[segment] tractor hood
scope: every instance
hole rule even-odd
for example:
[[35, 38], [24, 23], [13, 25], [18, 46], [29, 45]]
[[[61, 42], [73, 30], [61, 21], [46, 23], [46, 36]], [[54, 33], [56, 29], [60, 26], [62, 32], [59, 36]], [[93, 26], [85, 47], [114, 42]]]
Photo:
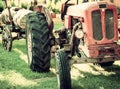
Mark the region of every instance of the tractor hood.
[[[92, 2], [82, 3], [78, 5], [69, 6], [67, 11], [67, 15], [73, 16], [77, 16], [84, 17], [86, 12], [92, 9], [95, 9], [93, 8], [97, 6], [99, 10], [99, 5], [103, 5], [101, 4], [105, 5], [106, 3], [106, 7], [108, 2], [101, 1], [99, 2]], [[109, 3], [109, 5], [111, 4], [113, 3]]]

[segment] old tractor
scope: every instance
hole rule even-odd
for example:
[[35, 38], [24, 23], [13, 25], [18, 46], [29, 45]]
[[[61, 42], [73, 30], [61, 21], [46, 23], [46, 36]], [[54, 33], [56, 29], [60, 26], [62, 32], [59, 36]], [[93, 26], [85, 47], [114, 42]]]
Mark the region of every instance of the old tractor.
[[[118, 18], [117, 9], [115, 5], [111, 3], [101, 1], [97, 2], [87, 2], [79, 4], [79, 0], [76, 0], [76, 2], [72, 2], [72, 1], [68, 0], [62, 5], [61, 16], [61, 20], [63, 21], [64, 25], [59, 29], [54, 31], [53, 28], [53, 22], [50, 14], [48, 10], [48, 9], [41, 5], [35, 5], [34, 7], [34, 11], [22, 10], [18, 8], [12, 10], [16, 12], [12, 14], [11, 9], [7, 6], [8, 14], [2, 14], [2, 20], [3, 24], [1, 27], [3, 28], [2, 37], [2, 42], [3, 46], [6, 50], [10, 50], [12, 46], [12, 41], [17, 38], [22, 37], [22, 34], [26, 33], [25, 38], [26, 36], [26, 42], [28, 57], [29, 64], [32, 71], [39, 72], [47, 72], [50, 70], [51, 48], [54, 46], [59, 45], [57, 52], [55, 54], [55, 62], [56, 68], [55, 68], [58, 81], [58, 85], [60, 89], [72, 89], [71, 85], [70, 66], [73, 64], [78, 63], [91, 63], [98, 64], [102, 66], [108, 66], [112, 65], [115, 61], [120, 59], [120, 46], [117, 44], [119, 39], [118, 34]], [[12, 36], [12, 32], [17, 32], [18, 34], [17, 36], [13, 38]], [[7, 16], [9, 17], [7, 20]]]
[[102, 1], [91, 2], [87, 2], [79, 4], [79, 0], [76, 0], [76, 2], [70, 2], [73, 0], [68, 0], [62, 5], [61, 16], [62, 21], [63, 19], [64, 24], [64, 28], [60, 30], [61, 29], [58, 30], [60, 47], [56, 54], [56, 72], [58, 80], [58, 85], [60, 89], [71, 89], [71, 84], [70, 69], [70, 65], [77, 63], [91, 63], [98, 64], [102, 66], [111, 66], [114, 62], [115, 61], [120, 59], [120, 45], [117, 43], [119, 39], [118, 34], [119, 34], [118, 29], [118, 17], [117, 9], [115, 5], [111, 3]]

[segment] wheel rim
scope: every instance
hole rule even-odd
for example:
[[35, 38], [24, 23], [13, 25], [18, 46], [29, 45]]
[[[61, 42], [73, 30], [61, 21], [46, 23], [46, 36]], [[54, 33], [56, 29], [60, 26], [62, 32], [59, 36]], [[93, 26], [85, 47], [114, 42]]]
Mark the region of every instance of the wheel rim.
[[30, 31], [30, 29], [27, 34], [28, 38], [27, 36], [27, 45], [28, 49], [27, 47], [28, 51], [28, 61], [30, 65], [32, 61], [32, 45], [31, 41], [32, 43], [32, 39]]
[[58, 84], [58, 88], [60, 88], [60, 79], [59, 70], [59, 66], [60, 66], [58, 62], [57, 61], [59, 60], [55, 59], [56, 64], [55, 62], [56, 65], [55, 68], [56, 66], [55, 71], [56, 69], [56, 73]]

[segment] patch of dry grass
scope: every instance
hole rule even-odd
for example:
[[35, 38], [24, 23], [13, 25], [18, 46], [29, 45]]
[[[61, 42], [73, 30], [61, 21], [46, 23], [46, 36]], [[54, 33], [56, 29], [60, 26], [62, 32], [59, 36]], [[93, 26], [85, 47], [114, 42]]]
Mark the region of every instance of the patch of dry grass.
[[23, 76], [23, 75], [15, 71], [9, 71], [2, 73], [1, 71], [0, 74], [0, 80], [1, 80], [5, 81], [3, 80], [9, 81], [10, 84], [14, 85], [27, 86], [31, 86], [32, 84], [32, 86], [37, 84], [37, 82], [32, 81], [34, 80], [29, 80], [24, 77]]

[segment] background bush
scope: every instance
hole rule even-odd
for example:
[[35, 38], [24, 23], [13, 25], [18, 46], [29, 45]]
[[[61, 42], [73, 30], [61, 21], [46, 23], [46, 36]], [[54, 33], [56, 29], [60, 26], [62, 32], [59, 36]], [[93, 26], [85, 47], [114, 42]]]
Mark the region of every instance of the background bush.
[[21, 8], [23, 8], [27, 9], [28, 4], [26, 3], [21, 3]]
[[16, 6], [14, 2], [11, 2], [11, 7], [15, 7]]
[[3, 2], [1, 0], [0, 2], [0, 12], [2, 12], [4, 8]]

